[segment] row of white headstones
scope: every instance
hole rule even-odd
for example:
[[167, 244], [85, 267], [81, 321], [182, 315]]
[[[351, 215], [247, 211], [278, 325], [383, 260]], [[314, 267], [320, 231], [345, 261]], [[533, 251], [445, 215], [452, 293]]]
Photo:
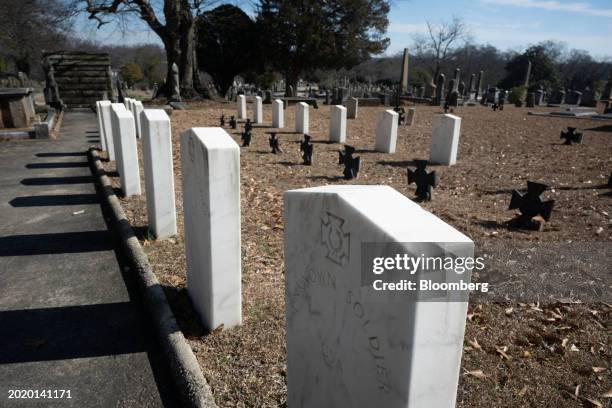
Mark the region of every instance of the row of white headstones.
[[[469, 238], [390, 187], [381, 185], [335, 185], [286, 191], [284, 195], [284, 243], [288, 397], [289, 407], [451, 407], [455, 405], [468, 301], [450, 302], [443, 297], [433, 302], [400, 302], [388, 299], [362, 282], [361, 252], [363, 243], [400, 244], [406, 253], [416, 256], [441, 253], [454, 257], [473, 257], [474, 245]], [[229, 328], [241, 324], [241, 262], [240, 147], [224, 129], [216, 127], [186, 129], [180, 136], [181, 163], [188, 293], [203, 323], [208, 329]], [[143, 109], [141, 102], [128, 100], [125, 105], [100, 100], [97, 104], [102, 147], [116, 163], [125, 195], [140, 194], [140, 176], [138, 166], [137, 135], [142, 139], [149, 227], [159, 239], [176, 234], [175, 196], [170, 119], [162, 109]]]
[[[456, 161], [461, 124], [461, 118], [448, 114], [434, 115], [432, 130], [432, 137], [429, 162], [444, 165], [454, 165]], [[383, 153], [395, 153], [397, 141], [399, 114], [392, 110], [385, 110], [378, 115], [375, 131], [376, 136], [374, 150]], [[339, 143], [346, 143], [347, 135], [347, 119], [357, 119], [359, 106], [357, 98], [348, 98], [347, 107], [340, 105], [331, 105], [330, 110], [329, 141]], [[295, 109], [295, 133], [309, 134], [309, 105], [304, 102], [297, 102]], [[272, 103], [272, 128], [284, 128], [284, 102], [280, 99], [275, 99]], [[257, 124], [263, 123], [263, 102], [261, 96], [254, 96], [252, 103], [252, 123]], [[247, 103], [245, 95], [237, 95], [237, 120], [247, 120]], [[405, 123], [410, 125], [414, 124], [415, 108], [408, 108]]]

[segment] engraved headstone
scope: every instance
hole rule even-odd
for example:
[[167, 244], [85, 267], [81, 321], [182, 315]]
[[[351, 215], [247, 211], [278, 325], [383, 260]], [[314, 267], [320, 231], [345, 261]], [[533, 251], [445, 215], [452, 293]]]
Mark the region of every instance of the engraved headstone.
[[334, 105], [330, 107], [330, 120], [329, 139], [331, 142], [342, 143], [346, 142], [347, 111], [346, 107], [339, 105]]
[[127, 110], [122, 103], [111, 104], [111, 118], [113, 129], [113, 133], [117, 172], [119, 173], [121, 184], [121, 189], [125, 197], [141, 194], [140, 175], [134, 119], [132, 113]]
[[296, 104], [295, 113], [296, 117], [295, 118], [295, 129], [296, 133], [301, 133], [305, 134], [309, 133], [309, 105], [304, 102], [300, 102]]
[[243, 94], [237, 96], [237, 116], [238, 120], [243, 120], [247, 119], [246, 100], [246, 96]]
[[[403, 408], [410, 407], [455, 407], [467, 311], [467, 299], [450, 300], [451, 295], [445, 292], [431, 301], [414, 301], [405, 293], [376, 292], [369, 281], [375, 279], [369, 259], [369, 243], [375, 243], [375, 255], [421, 257], [440, 256], [465, 259], [473, 257], [474, 242], [389, 186], [336, 185], [289, 191], [284, 194], [284, 239], [288, 406], [309, 408], [332, 407], [340, 408], [361, 407]], [[454, 271], [441, 271], [442, 279], [449, 274], [457, 275]], [[470, 282], [468, 273], [460, 279]]]
[[356, 119], [358, 116], [359, 99], [353, 97], [349, 97], [347, 103], [347, 118], [350, 119]]
[[275, 99], [272, 103], [272, 111], [273, 109], [272, 118], [272, 128], [284, 128], [284, 110], [283, 101], [279, 99]]
[[263, 111], [262, 98], [259, 96], [255, 96], [254, 100], [253, 101], [253, 123], [260, 124], [263, 122]]

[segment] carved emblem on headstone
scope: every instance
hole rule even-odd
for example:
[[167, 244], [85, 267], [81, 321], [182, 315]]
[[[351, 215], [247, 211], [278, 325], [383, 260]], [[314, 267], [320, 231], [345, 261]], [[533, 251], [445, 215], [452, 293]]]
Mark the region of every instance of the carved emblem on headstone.
[[350, 256], [350, 234], [344, 231], [345, 220], [330, 213], [326, 212], [321, 221], [321, 242], [326, 248], [327, 252], [326, 257], [333, 262], [341, 266], [345, 265], [349, 262]]

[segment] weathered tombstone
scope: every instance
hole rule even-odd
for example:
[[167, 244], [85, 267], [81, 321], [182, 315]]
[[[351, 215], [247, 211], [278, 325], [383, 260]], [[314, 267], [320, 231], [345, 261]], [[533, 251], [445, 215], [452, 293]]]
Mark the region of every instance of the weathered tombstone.
[[482, 87], [482, 86], [484, 71], [480, 71], [478, 75], [478, 78], [475, 91], [475, 99], [477, 100], [480, 94]]
[[272, 128], [284, 128], [284, 112], [283, 101], [279, 99], [275, 99], [272, 103]]
[[100, 101], [99, 107], [101, 112], [102, 124], [104, 132], [101, 131], [101, 137], [104, 137], [106, 145], [106, 151], [108, 155], [108, 159], [111, 161], [116, 161], [115, 152], [112, 121], [111, 114], [111, 101]]
[[240, 227], [240, 149], [231, 137], [221, 128], [193, 128], [181, 133], [181, 158], [187, 276], [187, 289], [194, 306], [207, 330], [214, 330], [222, 325], [226, 329], [241, 323], [241, 260]]
[[106, 133], [104, 127], [104, 120], [101, 105], [102, 102], [108, 102], [109, 106], [110, 105], [110, 101], [97, 101], [96, 104], [96, 110], [98, 122], [99, 131], [99, 135], [101, 143], [101, 146], [102, 150], [108, 152], [108, 150], [106, 142]]
[[432, 140], [430, 148], [430, 163], [440, 164], [449, 166], [455, 164], [456, 160], [459, 141], [461, 124], [461, 118], [450, 114], [441, 114], [433, 116], [432, 133]]
[[437, 105], [442, 105], [443, 103], [444, 94], [445, 86], [445, 76], [444, 74], [440, 74], [437, 80], [436, 88], [435, 103]]
[[141, 118], [140, 114], [144, 111], [144, 108], [142, 102], [137, 100], [134, 100], [132, 104], [133, 112], [135, 118], [136, 132], [136, 136], [139, 138], [143, 137], [142, 136], [142, 129]]
[[377, 152], [390, 153], [395, 153], [398, 125], [399, 114], [391, 110], [387, 110], [378, 114], [378, 118], [376, 128], [376, 136], [375, 149]]
[[265, 93], [265, 98], [263, 101], [264, 104], [271, 104], [272, 102], [272, 91], [270, 90], [266, 90]]
[[339, 160], [338, 164], [344, 165], [343, 175], [346, 180], [354, 179], [358, 177], [358, 173], [360, 169], [360, 157], [352, 157], [355, 152], [355, 148], [348, 145], [344, 145], [344, 151], [339, 151]]
[[261, 124], [263, 121], [263, 113], [262, 98], [259, 96], [255, 96], [254, 100], [253, 101], [253, 123], [257, 124]]
[[170, 99], [174, 101], [181, 101], [180, 88], [179, 75], [179, 71], [178, 67], [176, 63], [173, 63], [171, 67], [172, 73], [172, 94]]
[[407, 172], [408, 184], [415, 183], [417, 187], [416, 191], [416, 195], [419, 200], [426, 201], [431, 201], [433, 192], [431, 189], [437, 187], [437, 176], [435, 171], [427, 173], [426, 168], [428, 162], [425, 160], [415, 160], [416, 169], [414, 171], [408, 168]]
[[340, 105], [333, 105], [330, 109], [330, 121], [329, 140], [333, 142], [340, 143], [346, 143], [347, 108]]
[[545, 92], [541, 87], [535, 91], [535, 105], [538, 106], [543, 105], [544, 101], [544, 96]]
[[246, 100], [246, 96], [244, 95], [238, 95], [237, 98], [237, 119], [239, 120], [243, 120], [247, 119]]
[[411, 126], [415, 125], [414, 124], [415, 116], [416, 112], [416, 108], [409, 108], [407, 112], [406, 121], [406, 125]]
[[175, 201], [172, 137], [170, 119], [163, 109], [149, 109], [141, 111], [139, 121], [142, 126], [142, 143], [148, 223], [150, 231], [159, 239], [166, 238], [175, 235], [177, 231]]
[[301, 133], [305, 134], [309, 133], [309, 105], [304, 102], [300, 102], [296, 104], [295, 123], [295, 130], [297, 133]]
[[310, 136], [305, 134], [304, 136], [304, 140], [300, 142], [300, 151], [303, 152], [302, 159], [303, 157], [303, 164], [306, 165], [312, 165], [313, 146], [314, 145], [310, 142], [311, 138]]
[[114, 102], [111, 106], [111, 118], [113, 129], [113, 133], [117, 172], [119, 173], [121, 184], [121, 189], [125, 197], [141, 194], [140, 175], [134, 119], [132, 113], [127, 110], [123, 104]]
[[[455, 407], [467, 311], [467, 295], [451, 291], [437, 292], [421, 291], [413, 296], [405, 291], [375, 291], [376, 280], [391, 280], [387, 275], [373, 275], [373, 258], [388, 259], [396, 256], [473, 259], [474, 242], [389, 186], [338, 185], [287, 191], [284, 196], [284, 240], [288, 407], [377, 407], [394, 408], [417, 407]], [[418, 270], [417, 275], [431, 279], [432, 274], [444, 282], [459, 279], [469, 284], [470, 273], [458, 274], [452, 270], [430, 271]], [[411, 274], [399, 271], [402, 278]]]
[[295, 96], [294, 87], [291, 85], [289, 85], [286, 91], [286, 96], [289, 97], [293, 97]]
[[527, 181], [527, 193], [523, 194], [516, 190], [513, 191], [511, 201], [509, 206], [509, 210], [515, 209], [519, 209], [520, 214], [509, 222], [511, 227], [540, 230], [543, 228], [544, 222], [550, 219], [554, 205], [554, 200], [544, 201], [539, 197], [549, 186], [540, 183]]
[[403, 52], [402, 65], [401, 71], [400, 88], [400, 93], [405, 95], [408, 91], [408, 81], [409, 55], [408, 50], [406, 47]]
[[569, 90], [566, 97], [566, 103], [572, 105], [579, 105], [581, 104], [582, 92], [581, 92], [574, 90]]
[[356, 119], [358, 116], [358, 109], [359, 101], [357, 98], [351, 97], [347, 99], [347, 118], [350, 119]]

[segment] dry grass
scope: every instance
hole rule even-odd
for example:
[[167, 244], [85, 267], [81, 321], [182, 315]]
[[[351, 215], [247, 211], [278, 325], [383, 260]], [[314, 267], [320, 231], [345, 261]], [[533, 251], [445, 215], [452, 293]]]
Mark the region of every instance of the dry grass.
[[[347, 142], [360, 150], [363, 166], [358, 180], [348, 182], [340, 178], [343, 169], [337, 163], [338, 144], [315, 143], [313, 167], [302, 166], [298, 142], [302, 135], [280, 134], [284, 155], [271, 155], [264, 128], [255, 128], [252, 146], [241, 151], [241, 165], [243, 326], [205, 334], [186, 295], [180, 163], [178, 134], [185, 129], [198, 126], [217, 126], [222, 110], [228, 117], [235, 112], [233, 105], [204, 102], [187, 111], [174, 111], [172, 117], [176, 187], [179, 233], [176, 238], [163, 241], [142, 240], [154, 270], [162, 283], [183, 330], [198, 358], [220, 406], [282, 406], [286, 400], [285, 361], [282, 193], [289, 189], [326, 184], [389, 184], [408, 197], [413, 197], [415, 187], [406, 184], [406, 168], [416, 158], [428, 158], [432, 116], [439, 108], [418, 106], [415, 126], [400, 128], [397, 152], [393, 155], [372, 152], [376, 114], [384, 108], [360, 108], [358, 120], [349, 120]], [[528, 117], [525, 110], [508, 107], [502, 113], [479, 107], [465, 107], [455, 112], [463, 118], [458, 165], [451, 167], [433, 166], [441, 179], [432, 201], [422, 206], [477, 241], [513, 241], [549, 242], [612, 241], [610, 191], [600, 186], [606, 183], [612, 167], [612, 140], [609, 127], [598, 121]], [[606, 328], [610, 323], [610, 305], [543, 305], [538, 308], [513, 304], [471, 304], [471, 319], [467, 320], [466, 344], [461, 373], [472, 372], [461, 376], [458, 407], [552, 407], [589, 406], [588, 398], [611, 404], [600, 396], [612, 386], [609, 364], [612, 356]], [[540, 179], [554, 188], [547, 196], [557, 200], [553, 217], [542, 233], [510, 231], [503, 225], [514, 214], [507, 210], [510, 188], [524, 188], [527, 179]], [[329, 107], [323, 106], [316, 110], [311, 109], [311, 135], [316, 142], [328, 140]], [[144, 196], [121, 200], [133, 226], [146, 228], [146, 205]], [[559, 131], [570, 125], [577, 126], [586, 133], [583, 146], [560, 145]], [[293, 107], [285, 115], [286, 130], [293, 130]], [[264, 122], [271, 123], [270, 105], [264, 105]], [[550, 312], [558, 306], [561, 318], [550, 321]], [[483, 350], [475, 349], [467, 340], [476, 340]], [[239, 132], [227, 130], [239, 142]], [[605, 371], [596, 372], [590, 367], [606, 367]], [[503, 356], [496, 347], [505, 352], [510, 359]], [[570, 352], [573, 343], [579, 351]], [[509, 306], [514, 310], [506, 316]]]

